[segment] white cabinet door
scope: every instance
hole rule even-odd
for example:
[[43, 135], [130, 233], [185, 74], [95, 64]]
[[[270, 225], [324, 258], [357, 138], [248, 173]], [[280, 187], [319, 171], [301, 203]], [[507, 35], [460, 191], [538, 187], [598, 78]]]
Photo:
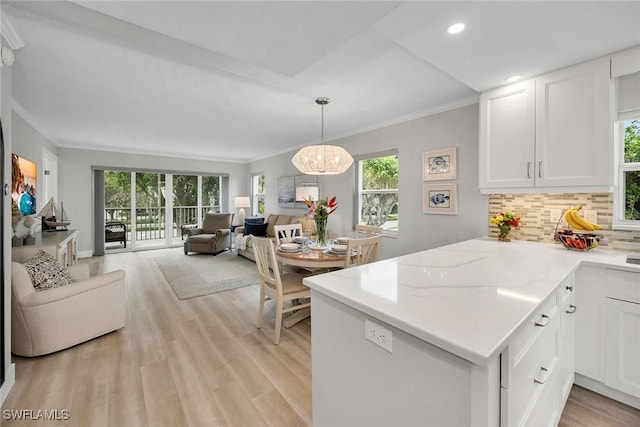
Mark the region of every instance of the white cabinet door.
[[611, 94], [610, 61], [608, 57], [599, 59], [551, 73], [536, 79], [536, 186], [563, 186], [612, 185], [614, 176], [613, 165], [613, 126], [611, 116]]
[[482, 93], [480, 100], [479, 188], [520, 187], [532, 187], [534, 183], [534, 164], [535, 94], [535, 85], [534, 80]]
[[575, 372], [603, 383], [605, 376], [604, 370], [605, 326], [605, 294], [606, 272], [605, 268], [586, 266], [582, 266], [576, 271], [575, 298], [575, 304], [578, 309], [575, 314]]
[[612, 83], [608, 56], [554, 72], [526, 82], [485, 92], [480, 96], [479, 186], [483, 193], [508, 193], [516, 189], [525, 189], [529, 192], [564, 191], [608, 191], [613, 184], [614, 176], [613, 152], [614, 148], [611, 91]]
[[640, 398], [640, 304], [633, 303], [610, 298], [606, 298], [606, 373], [605, 384], [610, 387]]
[[[574, 340], [575, 314], [577, 311], [577, 307], [575, 303], [575, 296], [573, 290], [573, 284], [564, 286], [560, 291], [562, 296], [560, 306], [561, 314], [559, 364], [558, 368], [559, 394], [559, 406], [563, 407], [570, 393], [574, 380], [574, 371], [575, 367], [574, 358]], [[571, 289], [567, 288], [571, 285]]]

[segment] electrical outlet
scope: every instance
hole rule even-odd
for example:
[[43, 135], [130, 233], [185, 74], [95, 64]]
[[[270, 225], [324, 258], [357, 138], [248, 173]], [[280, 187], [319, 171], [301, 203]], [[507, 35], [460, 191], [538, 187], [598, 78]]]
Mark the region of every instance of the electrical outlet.
[[365, 319], [365, 338], [370, 341], [379, 346], [390, 353], [392, 353], [392, 332], [391, 330], [376, 323], [368, 319]]
[[582, 215], [583, 213], [583, 218], [587, 221], [592, 223], [597, 224], [598, 220], [597, 215], [597, 211], [595, 210], [583, 210]]
[[550, 209], [550, 222], [554, 223], [554, 224], [558, 222], [560, 219], [562, 215], [562, 210], [560, 209]]

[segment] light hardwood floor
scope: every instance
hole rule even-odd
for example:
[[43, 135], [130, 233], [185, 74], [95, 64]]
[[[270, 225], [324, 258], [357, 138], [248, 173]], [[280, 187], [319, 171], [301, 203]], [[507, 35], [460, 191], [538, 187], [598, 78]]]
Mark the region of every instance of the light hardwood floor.
[[[268, 303], [262, 330], [255, 329], [259, 288], [252, 286], [182, 301], [178, 300], [153, 261], [158, 251], [113, 254], [89, 260], [93, 274], [121, 268], [127, 272], [127, 323], [124, 329], [57, 353], [32, 359], [16, 357], [16, 383], [2, 408], [1, 426], [183, 426], [307, 426], [311, 425], [311, 383], [310, 324], [309, 319], [283, 331], [279, 346], [273, 344], [274, 305]], [[640, 425], [640, 412], [607, 399], [591, 396], [587, 390], [575, 386], [561, 421], [561, 426]], [[5, 410], [30, 410], [69, 410], [69, 420], [48, 422], [7, 420]]]

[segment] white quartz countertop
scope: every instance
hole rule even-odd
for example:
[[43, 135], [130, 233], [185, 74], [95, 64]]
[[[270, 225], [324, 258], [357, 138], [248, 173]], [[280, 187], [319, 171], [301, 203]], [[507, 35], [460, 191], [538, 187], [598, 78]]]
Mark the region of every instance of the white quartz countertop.
[[476, 364], [483, 365], [505, 348], [509, 339], [568, 275], [583, 263], [640, 272], [640, 265], [626, 263], [626, 254], [598, 249], [587, 252], [568, 251], [559, 245], [514, 241], [506, 243], [484, 237], [357, 267], [305, 278], [304, 283], [314, 290]]

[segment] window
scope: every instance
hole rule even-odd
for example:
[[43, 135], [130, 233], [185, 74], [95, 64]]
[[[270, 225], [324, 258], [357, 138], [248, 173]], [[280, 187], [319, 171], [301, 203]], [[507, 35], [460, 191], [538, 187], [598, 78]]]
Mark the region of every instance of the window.
[[618, 220], [616, 223], [617, 228], [640, 228], [640, 118], [621, 122], [620, 140], [620, 145], [621, 159], [619, 167], [619, 177], [617, 197], [618, 197]]
[[265, 174], [257, 174], [252, 176], [252, 215], [255, 216], [261, 215], [265, 213]]
[[358, 194], [356, 211], [358, 216], [356, 220], [358, 224], [382, 226], [385, 234], [396, 234], [399, 228], [399, 216], [398, 207], [399, 203], [398, 190], [399, 164], [396, 149], [391, 151], [356, 157], [356, 174]]
[[[185, 229], [196, 224], [201, 224], [205, 212], [222, 212], [229, 208], [223, 203], [228, 193], [228, 177], [221, 175], [179, 174], [145, 171], [104, 170], [104, 201], [103, 205], [105, 221], [116, 221], [124, 223], [128, 230], [127, 241], [132, 243], [126, 246], [131, 249], [169, 246], [183, 244], [182, 240]], [[96, 236], [96, 241], [104, 236]], [[119, 244], [112, 248], [122, 248]]]

